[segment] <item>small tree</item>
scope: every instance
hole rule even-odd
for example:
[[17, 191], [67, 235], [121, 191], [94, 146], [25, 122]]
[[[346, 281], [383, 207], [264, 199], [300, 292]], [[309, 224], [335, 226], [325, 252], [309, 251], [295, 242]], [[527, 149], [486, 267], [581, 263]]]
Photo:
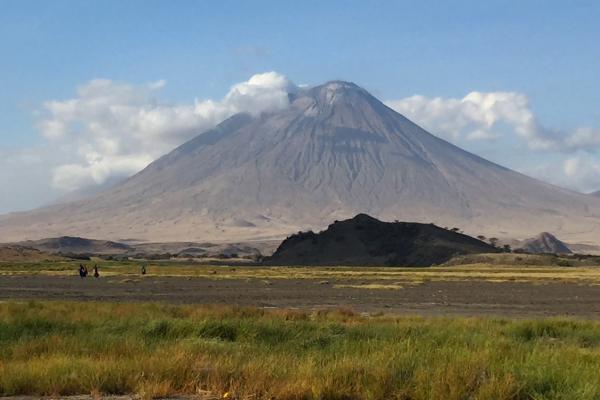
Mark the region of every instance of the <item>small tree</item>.
[[488, 239], [491, 246], [492, 245], [493, 247], [497, 247], [498, 242], [498, 238], [493, 237]]
[[507, 244], [506, 243], [503, 247], [503, 251], [507, 253], [511, 253], [512, 251], [511, 246]]
[[477, 239], [481, 241], [485, 241], [486, 239], [486, 237], [482, 235], [479, 235], [478, 234]]
[[459, 232], [460, 230], [459, 228], [455, 227], [454, 227], [450, 230], [453, 232]]

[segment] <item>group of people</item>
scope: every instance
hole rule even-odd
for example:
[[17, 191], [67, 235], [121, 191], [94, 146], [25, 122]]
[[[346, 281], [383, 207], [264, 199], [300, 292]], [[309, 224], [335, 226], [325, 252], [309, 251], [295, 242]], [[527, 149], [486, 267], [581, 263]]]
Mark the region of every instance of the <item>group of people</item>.
[[[86, 265], [82, 264], [80, 264], [79, 268], [79, 272], [80, 278], [86, 278], [88, 274], [88, 270]], [[94, 265], [93, 270], [93, 275], [96, 279], [97, 278], [101, 275], [99, 275], [98, 266]], [[142, 265], [140, 271], [141, 274], [144, 275], [146, 274], [146, 269], [145, 265]]]
[[[87, 277], [88, 273], [88, 270], [86, 265], [80, 264], [79, 268], [79, 272], [80, 278], [84, 278]], [[93, 276], [96, 278], [100, 277], [97, 265], [94, 265], [93, 272]]]

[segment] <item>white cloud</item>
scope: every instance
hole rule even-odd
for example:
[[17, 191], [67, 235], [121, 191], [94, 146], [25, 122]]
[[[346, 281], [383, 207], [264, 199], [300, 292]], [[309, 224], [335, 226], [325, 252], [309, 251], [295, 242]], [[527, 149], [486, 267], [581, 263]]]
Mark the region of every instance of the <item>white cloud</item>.
[[596, 191], [600, 189], [600, 160], [588, 153], [582, 152], [582, 153], [568, 156], [562, 159], [551, 162], [546, 162], [536, 166], [525, 172], [540, 179], [550, 182], [560, 186], [569, 188], [586, 193]]
[[600, 149], [600, 129], [595, 129], [587, 127], [577, 129], [565, 139], [565, 144], [568, 149], [574, 149], [589, 150]]
[[297, 87], [285, 77], [275, 72], [266, 72], [268, 73], [254, 75], [248, 81], [234, 85], [221, 103], [230, 109], [230, 115], [235, 113], [244, 111], [254, 114], [259, 114], [267, 110], [277, 110], [285, 108], [289, 105], [289, 101], [288, 94], [297, 90]]
[[296, 89], [295, 85], [283, 76], [272, 71], [252, 76], [248, 81], [233, 85], [225, 97], [220, 101], [207, 100], [197, 101], [193, 104], [168, 104], [160, 102], [156, 97], [157, 91], [165, 85], [164, 80], [144, 85], [134, 85], [103, 79], [93, 80], [79, 87], [74, 98], [66, 100], [44, 102], [44, 116], [38, 124], [42, 134], [55, 145], [63, 148], [70, 154], [69, 161], [54, 168], [52, 182], [55, 187], [65, 190], [74, 190], [90, 184], [101, 184], [111, 178], [130, 175], [142, 169], [153, 160], [194, 136], [214, 126], [231, 115], [241, 112], [246, 112], [256, 115], [266, 111], [278, 110], [289, 106], [288, 93]]
[[499, 136], [492, 130], [499, 122], [505, 122], [520, 127], [525, 126], [531, 118], [526, 106], [526, 98], [516, 93], [506, 92], [483, 93], [479, 92], [471, 92], [462, 99], [437, 97], [433, 98], [417, 95], [399, 100], [387, 101], [388, 106], [418, 123], [428, 130], [456, 141], [463, 138], [480, 139], [491, 139]]
[[600, 161], [595, 154], [600, 150], [600, 129], [581, 127], [569, 132], [550, 129], [540, 123], [531, 108], [527, 96], [517, 92], [472, 92], [461, 98], [430, 98], [418, 95], [386, 102], [386, 104], [433, 133], [466, 148], [473, 147], [475, 141], [495, 141], [499, 144], [495, 148], [497, 158], [502, 159], [499, 153], [509, 157], [513, 149], [520, 153], [520, 149], [514, 149], [514, 139], [524, 143], [530, 149], [538, 153], [534, 156], [527, 154], [528, 160], [521, 160], [520, 170], [527, 174], [557, 185], [585, 192], [600, 189]]
[[572, 132], [563, 132], [550, 129], [541, 125], [531, 109], [526, 95], [516, 92], [472, 92], [461, 98], [430, 98], [418, 95], [396, 100], [386, 101], [387, 105], [414, 121], [433, 133], [455, 142], [463, 140], [496, 140], [504, 135], [512, 133], [525, 142], [532, 150], [569, 152], [600, 149], [600, 131], [589, 128], [579, 128]]
[[576, 186], [580, 187], [585, 191], [597, 191], [600, 187], [600, 162], [599, 160], [588, 155], [581, 154], [569, 158], [564, 161], [563, 167], [564, 175], [568, 181]]

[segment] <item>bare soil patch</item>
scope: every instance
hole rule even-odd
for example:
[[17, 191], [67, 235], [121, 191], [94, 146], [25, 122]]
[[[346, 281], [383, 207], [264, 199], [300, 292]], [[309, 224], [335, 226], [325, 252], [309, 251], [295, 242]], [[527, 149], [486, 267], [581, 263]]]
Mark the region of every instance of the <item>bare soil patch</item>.
[[427, 281], [416, 284], [391, 285], [389, 280], [383, 281], [371, 280], [364, 282], [335, 278], [326, 280], [318, 279], [212, 279], [204, 277], [142, 276], [112, 276], [81, 279], [75, 276], [24, 275], [0, 276], [0, 299], [39, 300], [63, 300], [137, 302], [155, 301], [179, 304], [222, 304], [271, 308], [289, 308], [312, 309], [349, 307], [361, 312], [409, 313], [429, 315], [493, 315], [513, 317], [572, 316], [596, 319], [600, 317], [600, 286], [569, 282], [552, 282], [541, 284], [533, 282], [492, 282], [481, 280], [447, 281]]

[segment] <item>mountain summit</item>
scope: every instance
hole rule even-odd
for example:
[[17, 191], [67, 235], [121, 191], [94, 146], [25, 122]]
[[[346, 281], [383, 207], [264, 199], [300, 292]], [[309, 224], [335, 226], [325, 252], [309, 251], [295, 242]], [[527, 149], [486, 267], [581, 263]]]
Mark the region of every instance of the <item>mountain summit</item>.
[[522, 239], [541, 231], [553, 231], [567, 240], [594, 244], [600, 241], [600, 199], [566, 190], [533, 179], [473, 155], [429, 133], [388, 107], [357, 85], [340, 80], [290, 93], [289, 108], [259, 115], [237, 114], [175, 149], [123, 183], [90, 198], [0, 218], [0, 241], [29, 239], [67, 235], [112, 239], [133, 238], [145, 240], [234, 240], [284, 237], [299, 230], [324, 228], [334, 219], [344, 219], [360, 213], [367, 213], [381, 219], [415, 221], [460, 228], [468, 233]]

